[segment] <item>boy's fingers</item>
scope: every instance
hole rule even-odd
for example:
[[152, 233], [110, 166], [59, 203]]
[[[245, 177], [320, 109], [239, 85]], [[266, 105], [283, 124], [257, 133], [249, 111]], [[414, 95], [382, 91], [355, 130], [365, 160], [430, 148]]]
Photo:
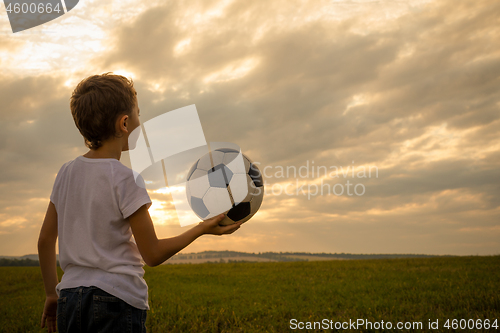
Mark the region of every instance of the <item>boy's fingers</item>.
[[41, 323], [41, 328], [44, 328], [45, 324], [45, 314], [42, 314]]
[[218, 215], [213, 217], [205, 221], [208, 222], [214, 222], [212, 223], [216, 224], [224, 218], [225, 216], [224, 214], [220, 214]]
[[224, 233], [231, 233], [235, 231], [241, 227], [242, 222], [238, 222], [227, 226], [221, 227], [224, 229]]

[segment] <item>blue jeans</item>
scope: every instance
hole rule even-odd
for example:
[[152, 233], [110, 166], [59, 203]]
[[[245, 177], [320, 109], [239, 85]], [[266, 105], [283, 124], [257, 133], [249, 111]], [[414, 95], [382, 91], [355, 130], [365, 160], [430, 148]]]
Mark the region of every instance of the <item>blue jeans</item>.
[[91, 333], [106, 332], [129, 332], [146, 333], [145, 323], [147, 314], [147, 310], [142, 310], [132, 306], [120, 299], [94, 286], [89, 287], [81, 287], [65, 289], [61, 289], [57, 304], [57, 332], [62, 333], [67, 332], [76, 333], [93, 332]]

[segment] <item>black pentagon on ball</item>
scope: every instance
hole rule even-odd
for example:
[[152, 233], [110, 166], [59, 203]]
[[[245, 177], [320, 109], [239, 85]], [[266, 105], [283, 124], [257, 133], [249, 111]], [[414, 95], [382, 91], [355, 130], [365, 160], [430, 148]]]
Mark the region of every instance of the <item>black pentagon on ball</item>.
[[219, 149], [215, 149], [215, 151], [219, 151], [225, 153], [239, 153], [239, 151], [234, 149], [228, 148], [217, 148]]
[[243, 219], [248, 216], [251, 212], [250, 202], [242, 202], [236, 205], [235, 205], [228, 211], [227, 216], [232, 220], [236, 222]]
[[191, 197], [191, 206], [194, 212], [202, 219], [203, 219], [208, 216], [210, 212], [208, 210], [203, 202], [204, 201], [200, 198], [195, 197]]
[[222, 169], [223, 174], [225, 179], [226, 186], [229, 185], [230, 182], [233, 176], [233, 172], [224, 164], [220, 164], [216, 166], [215, 165], [214, 169]]
[[263, 180], [262, 175], [260, 171], [255, 164], [251, 163], [250, 166], [248, 173], [251, 178], [253, 181], [256, 187], [262, 187], [263, 185]]
[[210, 186], [212, 187], [227, 188], [228, 185], [232, 178], [233, 174], [231, 170], [223, 164], [219, 164], [208, 171], [208, 175]]

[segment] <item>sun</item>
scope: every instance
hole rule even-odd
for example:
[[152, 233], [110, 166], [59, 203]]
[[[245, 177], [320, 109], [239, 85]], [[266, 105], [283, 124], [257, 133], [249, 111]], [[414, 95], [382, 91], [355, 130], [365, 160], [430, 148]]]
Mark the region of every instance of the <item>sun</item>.
[[120, 69], [116, 70], [111, 72], [118, 75], [121, 75], [130, 79], [137, 79], [137, 76], [132, 72], [126, 70]]

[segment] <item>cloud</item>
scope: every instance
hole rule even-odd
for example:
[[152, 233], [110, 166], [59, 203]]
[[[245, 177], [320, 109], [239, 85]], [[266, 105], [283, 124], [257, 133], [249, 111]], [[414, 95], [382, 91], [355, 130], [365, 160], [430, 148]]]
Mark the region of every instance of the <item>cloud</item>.
[[[77, 69], [67, 74], [0, 78], [1, 115], [5, 121], [0, 124], [1, 186], [13, 189], [0, 195], [3, 207], [14, 207], [16, 202], [49, 195], [54, 174], [63, 163], [86, 150], [69, 114], [68, 101], [73, 85], [87, 75], [116, 70], [132, 73], [138, 93], [142, 122], [185, 105], [196, 104], [208, 141], [234, 142], [261, 167], [300, 166], [314, 161], [316, 166], [376, 166], [380, 176], [367, 179], [323, 179], [330, 186], [350, 182], [363, 184], [367, 191], [361, 196], [311, 195], [267, 195], [260, 212], [246, 226], [248, 231], [219, 243], [206, 239], [196, 243], [191, 249], [225, 249], [237, 243], [240, 249], [251, 251], [397, 252], [474, 254], [499, 253], [498, 240], [499, 195], [500, 137], [500, 100], [498, 96], [500, 56], [496, 43], [500, 36], [497, 20], [500, 10], [499, 1], [388, 1], [382, 6], [377, 2], [345, 1], [297, 1], [276, 2], [256, 1], [210, 1], [141, 3], [140, 10], [133, 13], [121, 5], [113, 10], [123, 21], [114, 21], [107, 35], [97, 38], [97, 33], [82, 39], [99, 43]], [[182, 230], [165, 222], [173, 211], [168, 198], [151, 193], [158, 206], [154, 213], [163, 236]], [[22, 203], [15, 213], [5, 213], [5, 221], [29, 220], [21, 211]], [[281, 179], [269, 177], [269, 187], [295, 182], [295, 178]], [[321, 184], [318, 176], [300, 180], [308, 184]]]
[[[35, 77], [0, 77], [0, 97], [2, 101], [0, 131], [0, 189], [0, 198], [1, 216], [0, 231], [10, 233], [26, 228], [30, 231], [33, 227], [38, 231], [49, 202], [49, 197], [56, 174], [62, 164], [75, 154], [74, 148], [82, 142], [69, 112], [69, 91], [63, 87], [61, 78], [46, 75]], [[19, 221], [12, 224], [8, 221]]]

